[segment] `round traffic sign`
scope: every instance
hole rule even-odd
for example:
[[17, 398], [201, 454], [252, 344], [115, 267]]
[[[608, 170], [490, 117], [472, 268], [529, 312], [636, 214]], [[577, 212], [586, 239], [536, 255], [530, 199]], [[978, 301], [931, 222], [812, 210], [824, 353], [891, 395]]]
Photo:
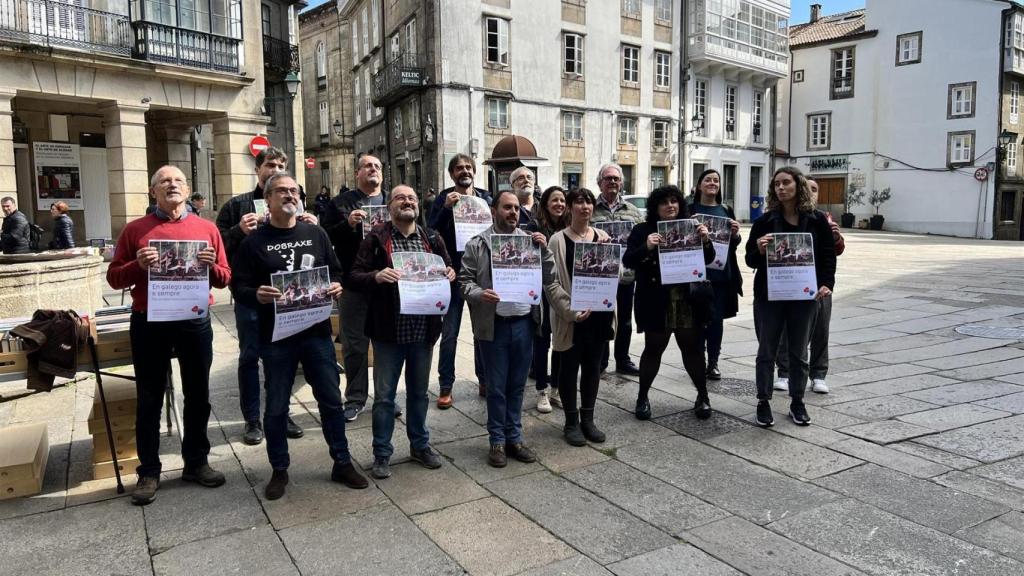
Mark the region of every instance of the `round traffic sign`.
[[974, 174], [975, 179], [980, 182], [987, 180], [989, 172], [985, 167], [981, 167], [976, 170]]
[[256, 135], [250, 140], [249, 147], [249, 151], [255, 158], [261, 151], [265, 150], [271, 146], [269, 139], [265, 136], [261, 135]]
[[311, 157], [307, 157], [305, 160], [305, 165], [307, 169], [312, 169], [314, 168], [316, 163], [315, 158]]

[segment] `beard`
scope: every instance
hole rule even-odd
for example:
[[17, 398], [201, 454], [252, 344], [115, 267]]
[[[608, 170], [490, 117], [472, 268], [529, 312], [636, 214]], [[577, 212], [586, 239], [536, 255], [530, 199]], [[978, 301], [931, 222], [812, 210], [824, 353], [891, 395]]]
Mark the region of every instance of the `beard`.
[[295, 215], [297, 213], [298, 209], [297, 205], [293, 203], [284, 203], [281, 207], [282, 212], [289, 216]]
[[472, 186], [474, 181], [473, 177], [466, 176], [462, 176], [464, 177], [459, 178], [457, 182], [458, 186], [462, 188], [468, 188]]
[[411, 209], [404, 209], [400, 210], [397, 214], [392, 217], [394, 220], [404, 222], [410, 222], [414, 221], [418, 216], [418, 211], [412, 207]]

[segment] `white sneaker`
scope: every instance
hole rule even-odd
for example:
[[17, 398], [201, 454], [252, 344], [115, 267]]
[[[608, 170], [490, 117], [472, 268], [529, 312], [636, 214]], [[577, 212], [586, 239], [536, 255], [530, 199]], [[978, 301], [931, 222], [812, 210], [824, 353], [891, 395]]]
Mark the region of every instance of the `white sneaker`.
[[784, 391], [788, 391], [789, 383], [788, 377], [786, 378], [780, 377], [776, 379], [773, 387], [775, 390]]
[[546, 414], [552, 412], [552, 407], [547, 394], [547, 389], [539, 391], [536, 406], [537, 410], [541, 413]]
[[550, 405], [561, 408], [562, 406], [558, 388], [549, 388], [548, 397]]
[[813, 392], [821, 394], [825, 394], [829, 393], [829, 389], [824, 379], [812, 379], [812, 388]]

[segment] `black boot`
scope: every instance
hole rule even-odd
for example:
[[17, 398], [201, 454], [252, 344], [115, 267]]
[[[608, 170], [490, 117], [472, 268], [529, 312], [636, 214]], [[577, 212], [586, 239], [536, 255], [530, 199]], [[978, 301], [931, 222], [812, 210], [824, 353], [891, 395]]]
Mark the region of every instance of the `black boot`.
[[697, 418], [703, 420], [710, 418], [712, 412], [709, 399], [706, 392], [700, 395], [699, 393], [695, 402], [694, 411]]
[[638, 420], [649, 420], [651, 417], [651, 406], [647, 394], [643, 393], [638, 396], [636, 403], [634, 414]]
[[586, 446], [586, 441], [580, 428], [579, 421], [579, 412], [565, 412], [565, 425], [563, 430], [563, 434], [567, 443], [573, 446]]
[[580, 427], [585, 438], [590, 441], [596, 443], [603, 443], [606, 439], [606, 435], [595, 426], [594, 421], [594, 412], [593, 408], [588, 410], [581, 410], [581, 422]]

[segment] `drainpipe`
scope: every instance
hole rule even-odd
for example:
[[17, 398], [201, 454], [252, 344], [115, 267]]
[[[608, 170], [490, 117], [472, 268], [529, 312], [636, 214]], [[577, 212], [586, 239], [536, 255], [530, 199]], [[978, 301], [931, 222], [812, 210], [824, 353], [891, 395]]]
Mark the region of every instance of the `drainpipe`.
[[688, 20], [685, 11], [693, 8], [682, 2], [683, 7], [680, 11], [680, 27], [681, 31], [680, 46], [679, 85], [679, 92], [678, 163], [677, 185], [686, 195], [685, 176], [688, 166], [688, 149], [685, 142], [686, 134], [686, 94], [688, 82], [688, 35], [687, 24]]

